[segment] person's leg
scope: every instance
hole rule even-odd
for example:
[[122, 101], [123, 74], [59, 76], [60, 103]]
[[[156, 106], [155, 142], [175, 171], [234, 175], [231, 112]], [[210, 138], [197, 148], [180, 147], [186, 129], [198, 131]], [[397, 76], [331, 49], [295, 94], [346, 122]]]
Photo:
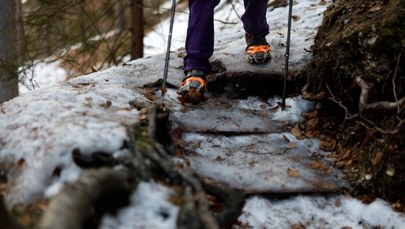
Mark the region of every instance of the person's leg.
[[247, 46], [246, 49], [246, 54], [251, 64], [262, 64], [267, 62], [271, 60], [271, 49], [265, 37], [269, 34], [269, 26], [267, 23], [266, 12], [267, 14], [267, 0], [244, 0], [245, 13], [242, 16], [243, 27], [244, 27], [246, 33], [245, 36]]
[[242, 16], [242, 20], [244, 29], [245, 29], [246, 33], [253, 34], [260, 34], [265, 36], [265, 35], [269, 34], [269, 26], [267, 23], [266, 15], [267, 11], [267, 0], [244, 0], [245, 12]]
[[211, 71], [211, 67], [208, 59], [212, 56], [214, 48], [214, 8], [219, 4], [220, 0], [189, 0], [189, 7], [190, 13], [189, 17], [186, 41], [186, 50], [187, 54], [184, 60], [184, 68], [185, 72], [192, 70], [198, 70], [203, 71], [207, 73]]

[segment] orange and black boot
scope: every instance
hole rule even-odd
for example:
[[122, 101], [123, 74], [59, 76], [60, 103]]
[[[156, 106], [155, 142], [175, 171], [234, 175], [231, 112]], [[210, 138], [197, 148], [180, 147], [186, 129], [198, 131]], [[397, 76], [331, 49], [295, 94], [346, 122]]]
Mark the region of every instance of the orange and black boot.
[[184, 104], [186, 103], [197, 104], [206, 100], [205, 95], [207, 91], [206, 76], [208, 75], [204, 72], [199, 70], [191, 70], [189, 71], [188, 71], [186, 76], [183, 80], [181, 84], [180, 89], [178, 93], [178, 98], [180, 102]]
[[263, 64], [269, 62], [271, 59], [271, 48], [267, 41], [265, 37], [267, 35], [263, 34], [252, 34], [246, 33], [245, 35], [246, 45], [247, 43], [246, 54], [248, 56], [249, 64]]

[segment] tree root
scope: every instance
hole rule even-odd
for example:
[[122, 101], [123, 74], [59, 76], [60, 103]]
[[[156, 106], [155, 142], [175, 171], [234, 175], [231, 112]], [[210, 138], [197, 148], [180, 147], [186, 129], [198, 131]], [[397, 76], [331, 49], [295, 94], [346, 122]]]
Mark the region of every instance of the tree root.
[[301, 91], [302, 93], [303, 98], [307, 100], [315, 101], [319, 102], [322, 101], [328, 97], [327, 93], [323, 91], [317, 94], [313, 94], [309, 92], [308, 91], [310, 85], [308, 84], [310, 83], [306, 83], [302, 89]]
[[[178, 168], [171, 162], [170, 157], [161, 145], [155, 140], [158, 118], [167, 116], [161, 114], [166, 108], [148, 107], [141, 110], [144, 114], [140, 116], [142, 120], [130, 132], [131, 143], [130, 148], [132, 155], [123, 161], [120, 170], [107, 167], [84, 170], [78, 181], [65, 187], [63, 191], [52, 199], [39, 224], [39, 228], [44, 229], [55, 228], [78, 229], [90, 226], [96, 227], [100, 217], [107, 212], [113, 212], [126, 205], [133, 190], [141, 180], [154, 180], [159, 181], [171, 187], [176, 187], [178, 203], [180, 209], [177, 221], [177, 228], [205, 228], [209, 229], [224, 228], [230, 228], [241, 212], [244, 205], [245, 197], [242, 191], [205, 183], [193, 172], [187, 168]], [[215, 216], [210, 210], [206, 192], [223, 202], [223, 210]], [[113, 204], [117, 202], [117, 198], [119, 198], [118, 204]]]
[[65, 189], [54, 198], [53, 198], [43, 216], [39, 225], [39, 228], [46, 229], [51, 229], [55, 228], [66, 229], [82, 228], [85, 222], [95, 214], [96, 206], [103, 202], [103, 206], [107, 202], [115, 202], [114, 198], [124, 196], [128, 197], [134, 186], [134, 178], [130, 170], [124, 169], [116, 171], [110, 168], [103, 168], [99, 169], [93, 169], [85, 171], [81, 176], [78, 181], [73, 184], [66, 186]]
[[396, 102], [382, 101], [368, 104], [369, 94], [369, 93], [371, 86], [364, 80], [359, 76], [357, 76], [354, 81], [360, 88], [361, 92], [359, 100], [359, 110], [361, 111], [374, 110], [380, 110], [384, 109], [386, 110], [403, 109], [405, 106], [405, 97], [404, 97], [397, 101]]

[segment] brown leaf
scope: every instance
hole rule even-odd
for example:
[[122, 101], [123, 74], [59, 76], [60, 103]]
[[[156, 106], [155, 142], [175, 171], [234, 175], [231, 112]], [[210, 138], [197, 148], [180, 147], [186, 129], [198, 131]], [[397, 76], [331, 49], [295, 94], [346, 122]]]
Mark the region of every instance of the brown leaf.
[[290, 150], [291, 149], [293, 149], [297, 148], [297, 143], [295, 142], [291, 142], [289, 145]]
[[298, 125], [297, 125], [291, 129], [291, 132], [295, 137], [300, 138], [302, 135], [301, 131]]
[[312, 128], [316, 126], [318, 124], [318, 120], [320, 119], [317, 118], [312, 118], [307, 121], [307, 125]]
[[268, 112], [262, 111], [264, 112], [259, 112], [259, 115], [263, 117], [267, 117], [268, 116]]
[[111, 107], [112, 103], [112, 101], [111, 100], [107, 100], [106, 103], [101, 105], [102, 108], [107, 109]]
[[297, 15], [292, 15], [292, 19], [295, 21], [299, 20], [301, 18]]
[[347, 149], [343, 149], [345, 150], [342, 150], [338, 156], [338, 158], [336, 159], [340, 160], [344, 160], [350, 157], [351, 155], [351, 151]]
[[314, 131], [312, 130], [309, 130], [305, 131], [304, 135], [305, 133], [305, 137], [310, 138], [317, 136], [316, 135]]
[[361, 201], [361, 202], [365, 204], [369, 204], [373, 202], [374, 200], [374, 198], [368, 195], [359, 195], [361, 196], [357, 196], [356, 198]]
[[316, 160], [311, 160], [311, 168], [316, 169], [322, 168], [323, 166], [323, 164]]
[[401, 204], [399, 200], [398, 201], [392, 204], [391, 203], [391, 208], [396, 211], [401, 211], [402, 208], [403, 210], [403, 205]]
[[179, 110], [183, 113], [187, 113], [189, 110], [185, 107], [183, 107]]
[[335, 202], [335, 206], [338, 207], [342, 206], [341, 205], [341, 201], [338, 197]]
[[192, 147], [196, 148], [200, 148], [201, 146], [201, 141], [197, 141], [192, 143]]
[[306, 227], [304, 225], [300, 224], [293, 224], [292, 226], [291, 224], [291, 229], [305, 229]]
[[18, 160], [17, 164], [17, 168], [20, 169], [24, 166], [26, 162], [24, 158], [22, 158]]
[[375, 156], [372, 161], [373, 165], [378, 165], [381, 161], [383, 157], [384, 154], [381, 152], [377, 152]]
[[335, 149], [336, 145], [336, 140], [335, 140], [331, 138], [327, 138], [327, 139], [321, 141], [319, 147], [321, 150], [326, 151], [333, 151]]
[[289, 168], [288, 167], [287, 172], [288, 176], [293, 177], [299, 177], [300, 176], [299, 172], [293, 169]]
[[368, 11], [373, 13], [378, 11], [381, 10], [381, 6], [377, 5], [369, 9], [370, 10]]

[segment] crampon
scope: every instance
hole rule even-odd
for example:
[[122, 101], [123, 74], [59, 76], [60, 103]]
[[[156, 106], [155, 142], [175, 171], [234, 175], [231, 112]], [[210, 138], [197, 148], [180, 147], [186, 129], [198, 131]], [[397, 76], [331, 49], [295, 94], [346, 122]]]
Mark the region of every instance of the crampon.
[[246, 54], [248, 57], [249, 63], [252, 64], [263, 64], [269, 62], [271, 59], [271, 47], [268, 45], [251, 45], [253, 46], [249, 46], [246, 50]]
[[205, 101], [206, 99], [205, 94], [207, 91], [207, 85], [204, 79], [203, 79], [199, 77], [191, 76], [193, 77], [186, 78], [182, 83], [180, 89], [177, 93], [179, 96], [177, 97], [179, 101], [183, 104], [190, 103], [195, 105]]

